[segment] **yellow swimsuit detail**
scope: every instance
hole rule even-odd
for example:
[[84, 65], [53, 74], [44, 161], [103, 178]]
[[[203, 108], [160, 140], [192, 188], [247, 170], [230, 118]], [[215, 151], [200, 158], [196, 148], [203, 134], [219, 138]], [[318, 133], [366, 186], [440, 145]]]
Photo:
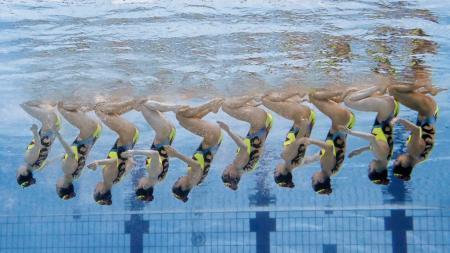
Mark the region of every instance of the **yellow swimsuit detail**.
[[[37, 170], [41, 170], [42, 169], [46, 166], [46, 159], [48, 158], [48, 154], [53, 143], [56, 137], [56, 136], [53, 130], [51, 129], [43, 133], [41, 128], [39, 132], [40, 140], [35, 140], [34, 138], [31, 142], [27, 147], [27, 151], [28, 151], [34, 148], [35, 146], [36, 141], [39, 141], [42, 145], [43, 146], [40, 151], [38, 157], [38, 159], [30, 166]], [[56, 125], [58, 132], [61, 128], [62, 124], [61, 125], [61, 120], [59, 116], [57, 116]]]
[[[296, 139], [300, 131], [300, 129], [296, 127], [292, 126], [291, 130], [289, 132], [286, 137], [286, 139], [283, 145], [286, 146], [287, 146], [293, 143]], [[316, 116], [314, 111], [312, 110], [310, 110], [310, 115], [309, 120], [310, 124], [309, 125], [311, 130], [312, 127], [315, 123]]]
[[[254, 133], [249, 132], [244, 140], [247, 148], [247, 153], [249, 156], [249, 161], [243, 169], [245, 171], [251, 171], [255, 169], [258, 165], [260, 156], [259, 151], [262, 146], [262, 140], [266, 138], [269, 132], [273, 125], [273, 118], [271, 114], [267, 112], [267, 115], [265, 123], [265, 127], [261, 128], [261, 129]], [[260, 143], [255, 143], [257, 139]], [[236, 151], [239, 152], [240, 148]]]

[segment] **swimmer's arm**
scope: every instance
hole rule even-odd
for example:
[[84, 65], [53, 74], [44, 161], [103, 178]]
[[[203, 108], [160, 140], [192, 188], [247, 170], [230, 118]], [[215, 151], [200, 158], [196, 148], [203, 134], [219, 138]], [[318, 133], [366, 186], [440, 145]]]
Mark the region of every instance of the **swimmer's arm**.
[[131, 150], [124, 152], [123, 155], [128, 157], [139, 156], [143, 156], [147, 157], [150, 156], [151, 158], [150, 169], [157, 168], [160, 164], [159, 159], [160, 159], [158, 151], [154, 150]]
[[321, 157], [320, 153], [316, 153], [316, 154], [306, 157], [303, 160], [302, 165], [306, 165], [316, 162], [320, 160], [320, 155]]
[[72, 149], [66, 141], [64, 140], [59, 132], [59, 131], [54, 130], [56, 131], [55, 132], [56, 136], [62, 145], [66, 153], [73, 158], [74, 156], [75, 158], [75, 154]]
[[55, 163], [56, 162], [61, 160], [64, 156], [64, 154], [60, 154], [60, 155], [55, 156], [46, 160], [45, 167], [46, 167], [50, 165]]
[[355, 156], [360, 155], [360, 154], [369, 150], [370, 150], [370, 146], [364, 146], [366, 147], [362, 147], [354, 150], [349, 153], [348, 157], [351, 158]]
[[222, 129], [227, 133], [240, 148], [246, 149], [247, 147], [247, 146], [240, 136], [239, 136], [231, 131], [228, 125], [221, 121], [217, 121], [217, 122]]
[[396, 117], [392, 120], [392, 124], [395, 125], [397, 123], [399, 123], [403, 125], [407, 130], [411, 131], [412, 134], [419, 134], [421, 128], [415, 124], [407, 120], [397, 117]]
[[338, 128], [340, 129], [339, 130], [343, 132], [360, 138], [368, 141], [372, 144], [375, 144], [376, 140], [375, 136], [371, 134], [363, 132], [358, 131], [354, 131], [347, 128], [347, 127], [342, 126]]
[[426, 86], [426, 84], [424, 83], [417, 83], [413, 84], [394, 84], [389, 86], [389, 89], [396, 90], [394, 91], [406, 93], [407, 92], [412, 92], [422, 88]]
[[159, 155], [158, 151], [154, 150], [129, 150], [121, 154], [127, 157], [136, 156], [151, 156], [152, 159], [156, 157], [158, 159], [159, 159]]
[[37, 129], [38, 128], [37, 125], [33, 124], [33, 125], [30, 130], [31, 130], [33, 134], [34, 146], [26, 152], [25, 159], [24, 159], [28, 164], [32, 164], [38, 159], [40, 150], [41, 150], [42, 146], [39, 133]]
[[36, 124], [33, 124], [30, 130], [32, 131], [34, 140], [34, 145], [39, 151], [42, 147], [41, 138], [39, 133], [38, 128]]
[[304, 137], [297, 140], [301, 143], [305, 143], [303, 144], [308, 145], [312, 144], [317, 146], [328, 151], [329, 150], [331, 150], [333, 148], [332, 145], [327, 144], [327, 143], [322, 141], [316, 140], [309, 138]]
[[90, 169], [95, 171], [99, 165], [100, 166], [110, 165], [114, 163], [117, 163], [117, 159], [106, 159], [102, 160], [97, 160], [93, 162], [86, 166]]
[[199, 163], [191, 158], [184, 155], [179, 152], [172, 147], [170, 146], [164, 146], [168, 155], [179, 159], [184, 162], [188, 164], [189, 167], [195, 168], [199, 167]]

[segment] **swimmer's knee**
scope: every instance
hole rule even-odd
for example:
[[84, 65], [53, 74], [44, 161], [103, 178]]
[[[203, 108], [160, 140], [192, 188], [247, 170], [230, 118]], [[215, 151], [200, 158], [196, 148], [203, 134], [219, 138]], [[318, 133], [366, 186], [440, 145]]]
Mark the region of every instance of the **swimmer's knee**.
[[176, 118], [179, 122], [187, 120], [186, 119], [186, 118], [183, 114], [183, 112], [178, 112], [174, 115], [176, 115]]
[[388, 89], [388, 93], [390, 96], [394, 96], [394, 97], [399, 94], [399, 92], [395, 86], [390, 86]]

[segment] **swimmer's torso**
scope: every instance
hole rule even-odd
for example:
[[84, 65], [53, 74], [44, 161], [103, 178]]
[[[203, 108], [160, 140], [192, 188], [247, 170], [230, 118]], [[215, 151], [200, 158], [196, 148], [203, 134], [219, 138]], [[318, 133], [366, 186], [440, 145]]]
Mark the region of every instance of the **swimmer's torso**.
[[[243, 142], [246, 144], [246, 150], [242, 150], [238, 149], [238, 155], [235, 162], [244, 161], [246, 162], [242, 164], [238, 164], [238, 168], [242, 168], [243, 171], [250, 171], [254, 170], [257, 166], [261, 155], [263, 150], [264, 143], [273, 124], [273, 119], [271, 114], [267, 113], [266, 124], [265, 122], [265, 127], [261, 129], [254, 133], [249, 132]], [[248, 159], [241, 159], [245, 155]]]
[[[425, 117], [421, 116], [423, 117], [418, 116], [416, 123], [416, 125], [420, 127], [420, 135], [423, 145], [419, 152], [417, 152], [417, 155], [420, 161], [426, 160], [431, 152], [434, 146], [435, 140], [435, 124], [439, 113], [439, 109], [437, 106], [436, 109], [433, 115], [431, 116]], [[418, 149], [413, 147], [408, 147], [409, 150], [413, 150]], [[409, 144], [412, 143], [408, 139]]]
[[[284, 145], [287, 149], [290, 145], [293, 145], [297, 138], [305, 137], [309, 137], [311, 133], [313, 127], [315, 123], [315, 112], [312, 110], [310, 110], [310, 114], [309, 121], [307, 128], [308, 129], [300, 129], [300, 128], [293, 125], [287, 135], [285, 140]], [[296, 152], [289, 157], [286, 157], [289, 162], [288, 167], [293, 168], [301, 164], [306, 152], [306, 146], [305, 144], [301, 144], [296, 147], [295, 151]]]
[[[173, 127], [168, 138], [160, 143], [156, 144], [157, 143], [153, 143], [151, 147], [152, 150], [158, 151], [159, 157], [159, 162], [161, 167], [161, 171], [157, 176], [158, 181], [162, 181], [165, 178], [169, 168], [169, 157], [164, 147], [166, 145], [171, 145], [175, 137], [176, 133], [175, 127], [174, 129]], [[147, 157], [146, 162], [146, 168], [148, 169], [152, 169], [150, 168], [151, 162], [152, 157]]]
[[373, 125], [371, 133], [374, 135], [377, 141], [381, 141], [386, 142], [389, 148], [388, 155], [386, 159], [386, 161], [390, 159], [393, 153], [393, 149], [394, 145], [393, 137], [394, 131], [392, 123], [392, 119], [398, 116], [399, 112], [399, 104], [396, 100], [392, 100], [394, 101], [394, 109], [387, 119], [381, 122], [376, 119]]
[[199, 146], [193, 156], [192, 159], [198, 162], [199, 166], [199, 169], [193, 169], [190, 167], [188, 168], [188, 172], [192, 177], [196, 181], [198, 182], [197, 185], [201, 184], [208, 174], [212, 161], [216, 153], [222, 142], [222, 140], [223, 136], [221, 135], [218, 142], [215, 146], [208, 148], [207, 149], [203, 148], [203, 143], [199, 145]]
[[[333, 175], [339, 172], [345, 158], [346, 142], [347, 134], [340, 131], [335, 131], [333, 132], [330, 130], [326, 138], [326, 143], [332, 147], [330, 152], [323, 149], [321, 151], [321, 166], [324, 168], [331, 168], [330, 170]], [[355, 123], [355, 117], [353, 113], [351, 113], [350, 118], [346, 126], [348, 129], [352, 129]]]
[[64, 158], [64, 164], [65, 168], [69, 171], [74, 179], [78, 179], [81, 174], [82, 170], [85, 166], [87, 157], [90, 151], [100, 136], [102, 129], [100, 124], [98, 124], [96, 129], [90, 137], [82, 139], [78, 136], [71, 146], [75, 157], [70, 157], [66, 154]]
[[[38, 155], [35, 161], [29, 164], [30, 167], [35, 170], [37, 169], [41, 169], [46, 166], [46, 161], [47, 159], [52, 146], [56, 138], [56, 135], [53, 130], [50, 129], [44, 132], [42, 128], [39, 132], [40, 140], [35, 140], [33, 139], [30, 143], [27, 148], [27, 152], [30, 152], [35, 146], [36, 141], [39, 141], [41, 143], [42, 147], [39, 151]], [[56, 123], [56, 127], [58, 131], [61, 127], [61, 122], [58, 116]]]
[[118, 146], [118, 142], [119, 140], [116, 141], [113, 147], [110, 151], [107, 158], [110, 159], [115, 159], [118, 161], [112, 165], [106, 165], [109, 166], [113, 166], [113, 168], [109, 168], [118, 171], [117, 172], [115, 178], [113, 179], [113, 183], [115, 184], [119, 182], [120, 182], [123, 177], [129, 170], [132, 166], [129, 162], [129, 158], [123, 156], [123, 153], [134, 148], [135, 144], [136, 144], [139, 137], [139, 133], [137, 129], [136, 129], [134, 138], [133, 139], [132, 143], [131, 143], [124, 145]]

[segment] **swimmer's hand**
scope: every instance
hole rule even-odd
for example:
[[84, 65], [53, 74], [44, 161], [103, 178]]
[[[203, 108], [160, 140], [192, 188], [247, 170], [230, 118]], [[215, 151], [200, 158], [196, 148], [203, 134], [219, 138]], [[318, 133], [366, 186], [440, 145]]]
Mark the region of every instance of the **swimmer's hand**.
[[436, 86], [432, 86], [428, 89], [430, 93], [433, 96], [435, 96], [441, 92], [449, 90], [447, 88], [443, 88]]
[[164, 148], [168, 156], [172, 156], [170, 157], [176, 156], [177, 152], [173, 147], [169, 145], [165, 145]]
[[131, 150], [127, 150], [129, 151], [126, 151], [121, 154], [123, 156], [121, 157], [128, 158], [132, 158], [133, 156], [133, 151]]
[[350, 132], [350, 128], [349, 130], [346, 126], [338, 126], [338, 130], [344, 132], [345, 133], [349, 133]]
[[311, 143], [309, 138], [305, 137], [303, 137], [299, 139], [300, 144], [309, 145], [311, 144], [309, 143]]
[[137, 111], [141, 111], [141, 106], [143, 106], [149, 99], [146, 97], [139, 97], [137, 98], [136, 98], [134, 102], [135, 102], [134, 109]]
[[402, 119], [398, 117], [394, 117], [391, 121], [391, 123], [393, 126], [397, 124], [398, 123], [400, 123]]
[[359, 91], [359, 89], [355, 87], [350, 87], [346, 89], [342, 96], [343, 99], [345, 99], [349, 94], [354, 92]]
[[217, 121], [217, 123], [224, 131], [228, 131], [230, 130], [229, 126], [225, 123], [221, 121]]
[[348, 156], [350, 158], [355, 157], [353, 156], [357, 156], [363, 152], [360, 150], [354, 150], [350, 152]]
[[38, 126], [35, 124], [33, 124], [30, 129], [32, 132], [37, 132], [38, 130]]
[[98, 166], [98, 162], [96, 161], [94, 162], [90, 163], [92, 164], [87, 165], [88, 168], [94, 171], [96, 170]]

